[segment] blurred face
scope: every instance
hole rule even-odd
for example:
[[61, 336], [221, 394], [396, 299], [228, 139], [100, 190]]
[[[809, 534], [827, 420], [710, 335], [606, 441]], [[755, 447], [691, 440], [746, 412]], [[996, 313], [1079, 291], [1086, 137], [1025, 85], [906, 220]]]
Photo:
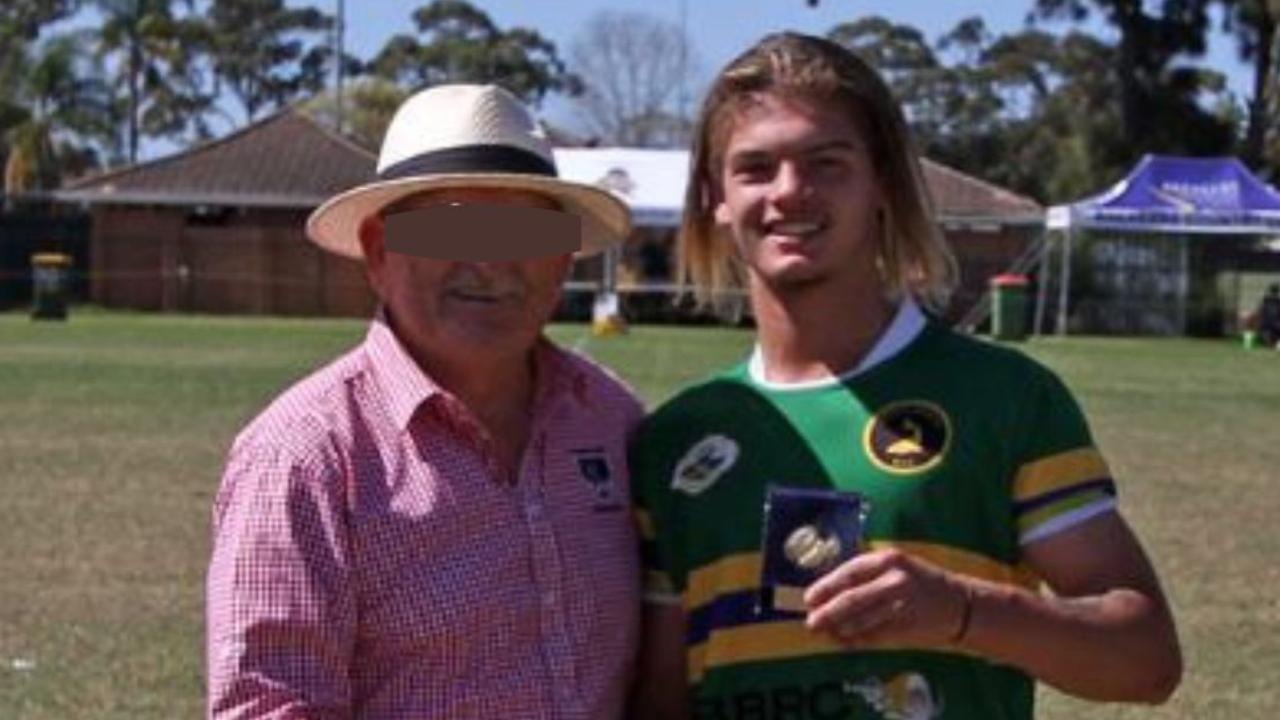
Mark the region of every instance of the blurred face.
[[[374, 216], [361, 227], [361, 241], [371, 282], [385, 306], [399, 337], [416, 357], [517, 355], [530, 350], [559, 302], [561, 286], [572, 260], [570, 255], [499, 262], [474, 262], [436, 259], [386, 251], [383, 219]], [[422, 193], [395, 204], [393, 213], [444, 204], [473, 204], [558, 209], [557, 203], [537, 193], [499, 189], [450, 189]]]
[[721, 165], [720, 200], [715, 209], [716, 223], [728, 229], [753, 278], [778, 292], [825, 282], [880, 283], [876, 263], [882, 193], [860, 130], [847, 111], [831, 104], [765, 93], [733, 117]]

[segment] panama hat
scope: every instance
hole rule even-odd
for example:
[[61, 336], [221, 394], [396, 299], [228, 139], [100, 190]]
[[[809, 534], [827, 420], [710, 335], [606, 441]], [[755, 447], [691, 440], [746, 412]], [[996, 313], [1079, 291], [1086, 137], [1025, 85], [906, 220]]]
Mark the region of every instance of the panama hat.
[[559, 179], [550, 143], [521, 102], [509, 92], [495, 85], [441, 85], [414, 94], [400, 106], [387, 129], [378, 159], [376, 180], [331, 197], [310, 215], [305, 228], [310, 239], [323, 248], [340, 255], [359, 259], [363, 255], [357, 234], [362, 221], [394, 202], [424, 191], [454, 188], [492, 188], [534, 191], [558, 201], [564, 211], [580, 216], [582, 234], [580, 254], [591, 254], [621, 242], [631, 231], [630, 209], [609, 191], [595, 186]]

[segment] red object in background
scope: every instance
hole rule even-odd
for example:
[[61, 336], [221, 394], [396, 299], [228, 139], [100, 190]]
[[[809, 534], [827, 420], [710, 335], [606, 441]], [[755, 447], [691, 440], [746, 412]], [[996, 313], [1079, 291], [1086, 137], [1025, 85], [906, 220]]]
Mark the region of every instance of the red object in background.
[[1007, 273], [991, 277], [990, 284], [995, 287], [1027, 286], [1029, 283], [1029, 277], [1019, 274], [1011, 274]]

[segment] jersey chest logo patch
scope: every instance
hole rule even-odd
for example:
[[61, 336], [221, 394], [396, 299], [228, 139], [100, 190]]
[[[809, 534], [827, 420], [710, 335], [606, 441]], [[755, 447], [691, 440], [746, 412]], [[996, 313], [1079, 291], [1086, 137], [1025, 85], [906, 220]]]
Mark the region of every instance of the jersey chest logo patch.
[[867, 422], [863, 434], [863, 447], [871, 461], [881, 469], [894, 474], [915, 474], [929, 470], [941, 462], [949, 450], [952, 438], [951, 420], [939, 406], [922, 400], [908, 400], [889, 404], [875, 413]]
[[739, 455], [739, 447], [735, 440], [723, 435], [710, 435], [695, 443], [677, 463], [673, 472], [671, 488], [695, 496], [704, 492], [732, 468]]

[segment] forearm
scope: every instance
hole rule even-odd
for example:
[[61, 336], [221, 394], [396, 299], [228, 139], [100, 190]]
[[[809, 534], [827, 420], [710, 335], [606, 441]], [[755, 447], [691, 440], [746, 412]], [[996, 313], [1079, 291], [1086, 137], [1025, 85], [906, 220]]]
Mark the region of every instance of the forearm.
[[630, 717], [634, 720], [683, 720], [692, 716], [689, 700], [684, 647], [686, 621], [683, 610], [676, 604], [646, 604], [644, 611], [644, 639], [640, 654], [632, 697]]
[[1160, 703], [1167, 699], [1179, 683], [1182, 670], [1181, 656], [1171, 616], [1160, 597], [1129, 588], [1118, 588], [1096, 595], [1073, 598], [1037, 594], [1011, 587], [971, 581], [974, 592], [971, 618], [958, 649], [1021, 668], [1029, 674], [1065, 692], [1092, 700]]

